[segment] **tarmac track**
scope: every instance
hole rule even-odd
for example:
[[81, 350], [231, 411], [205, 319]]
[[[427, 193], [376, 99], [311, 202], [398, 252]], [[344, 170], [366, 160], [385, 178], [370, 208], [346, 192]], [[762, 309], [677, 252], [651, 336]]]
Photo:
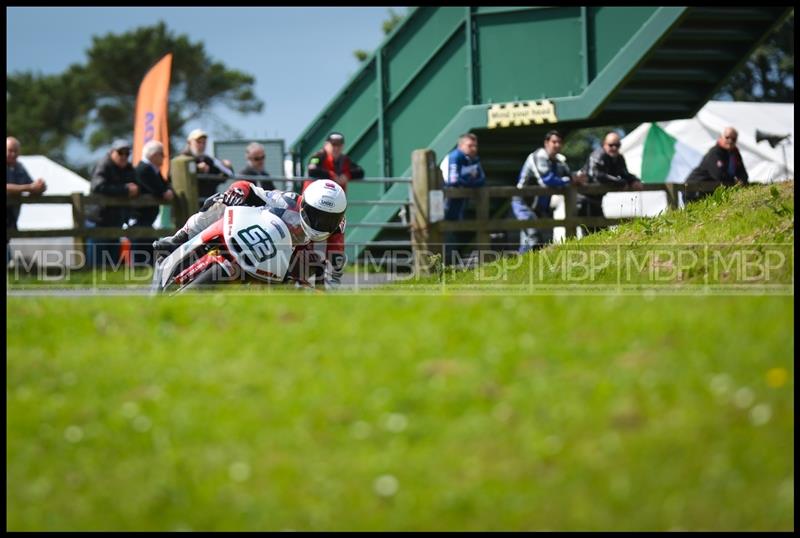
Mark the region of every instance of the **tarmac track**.
[[[43, 297], [93, 297], [116, 296], [145, 296], [150, 295], [150, 284], [134, 285], [114, 285], [82, 286], [54, 285], [42, 285], [7, 287], [7, 297], [31, 297], [36, 296]], [[357, 282], [355, 274], [345, 274], [342, 279], [342, 284], [336, 291], [348, 293], [357, 292], [361, 290], [373, 290], [389, 283], [394, 279], [389, 274], [379, 273], [365, 276], [361, 275]], [[276, 287], [269, 290], [269, 292], [294, 291], [287, 287]], [[252, 293], [258, 290], [250, 288], [244, 293]]]

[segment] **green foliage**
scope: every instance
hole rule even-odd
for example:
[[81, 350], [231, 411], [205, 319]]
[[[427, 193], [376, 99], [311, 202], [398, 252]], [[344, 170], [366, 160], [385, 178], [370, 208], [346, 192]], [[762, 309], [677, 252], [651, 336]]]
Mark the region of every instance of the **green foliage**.
[[771, 199], [767, 204], [779, 218], [788, 217], [793, 218], [793, 206], [790, 201], [784, 200], [778, 187], [773, 185], [770, 188]]
[[[383, 21], [382, 28], [384, 35], [389, 35], [399, 24], [404, 19], [404, 15], [395, 12], [393, 9], [389, 8], [388, 11], [389, 18]], [[370, 55], [370, 53], [362, 49], [356, 49], [353, 53], [356, 58], [359, 62], [365, 61]]]
[[14, 73], [8, 77], [7, 105], [9, 110], [7, 128], [9, 134], [24, 133], [20, 138], [26, 151], [62, 156], [67, 142], [72, 139], [85, 139], [93, 150], [109, 144], [115, 138], [132, 136], [136, 96], [142, 79], [149, 69], [168, 52], [173, 53], [168, 124], [174, 146], [183, 144], [185, 124], [206, 116], [212, 107], [221, 104], [240, 113], [257, 112], [264, 107], [253, 91], [254, 77], [214, 61], [206, 54], [202, 43], [192, 43], [186, 35], [176, 35], [168, 29], [164, 21], [152, 26], [138, 28], [130, 32], [93, 37], [85, 63], [73, 65], [61, 75], [41, 76], [30, 73]]
[[7, 134], [18, 137], [26, 154], [46, 154], [58, 161], [65, 161], [65, 148], [70, 139], [79, 139], [88, 124], [87, 116], [92, 107], [91, 100], [84, 80], [77, 67], [73, 66], [61, 75], [37, 75], [30, 73], [19, 73], [7, 77]]
[[738, 101], [794, 102], [794, 10], [788, 19], [769, 36], [766, 41], [755, 50], [744, 66], [732, 75], [715, 98], [718, 99], [726, 97]]
[[404, 18], [404, 15], [397, 13], [391, 8], [388, 11], [389, 15], [388, 19], [383, 21], [382, 25], [382, 29], [385, 35], [389, 35], [399, 24]]

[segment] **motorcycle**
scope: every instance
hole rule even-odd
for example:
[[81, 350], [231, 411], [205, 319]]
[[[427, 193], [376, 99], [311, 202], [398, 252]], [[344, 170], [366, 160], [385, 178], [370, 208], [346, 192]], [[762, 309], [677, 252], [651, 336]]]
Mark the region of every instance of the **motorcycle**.
[[156, 263], [152, 286], [152, 294], [176, 294], [207, 284], [249, 280], [265, 283], [280, 283], [289, 280], [304, 282], [297, 274], [291, 235], [287, 226], [277, 215], [258, 207], [232, 206], [226, 208], [222, 217], [193, 238], [180, 246], [168, 256]]

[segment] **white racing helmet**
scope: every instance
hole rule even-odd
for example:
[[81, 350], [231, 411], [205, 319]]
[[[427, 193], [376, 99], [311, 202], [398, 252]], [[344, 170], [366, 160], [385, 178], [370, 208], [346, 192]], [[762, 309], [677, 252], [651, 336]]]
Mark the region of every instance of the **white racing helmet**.
[[308, 237], [313, 241], [321, 241], [326, 239], [337, 230], [344, 216], [347, 205], [346, 195], [343, 189], [335, 181], [322, 179], [314, 181], [303, 192], [300, 210], [301, 226]]

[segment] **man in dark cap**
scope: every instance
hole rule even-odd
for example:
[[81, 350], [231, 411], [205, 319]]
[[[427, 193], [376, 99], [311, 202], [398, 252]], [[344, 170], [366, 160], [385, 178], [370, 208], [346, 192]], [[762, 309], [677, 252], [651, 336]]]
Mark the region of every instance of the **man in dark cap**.
[[[91, 193], [109, 196], [136, 198], [139, 194], [139, 187], [136, 182], [135, 171], [129, 160], [131, 152], [131, 145], [127, 140], [117, 139], [112, 144], [110, 151], [96, 166], [91, 178]], [[87, 227], [110, 227], [121, 228], [132, 214], [127, 207], [111, 206], [103, 207], [94, 205], [87, 207]], [[119, 256], [119, 239], [101, 239], [95, 240], [89, 239], [87, 243], [89, 258], [95, 266], [108, 263], [116, 263]]]
[[[312, 155], [307, 168], [307, 175], [315, 179], [331, 179], [340, 185], [345, 192], [347, 191], [347, 183], [353, 179], [362, 179], [364, 175], [364, 170], [343, 152], [345, 140], [343, 134], [338, 132], [331, 132], [326, 140], [323, 149]], [[336, 232], [329, 237], [325, 245], [321, 243], [314, 245], [315, 250], [323, 257], [328, 257], [332, 267], [332, 282], [338, 285], [340, 283], [346, 261], [344, 238], [343, 232]], [[303, 190], [307, 188], [313, 181], [304, 181]]]
[[[331, 132], [327, 138], [323, 148], [311, 156], [307, 169], [308, 176], [317, 179], [331, 179], [340, 185], [346, 192], [348, 181], [352, 179], [360, 179], [364, 177], [364, 170], [344, 153], [344, 146], [345, 140], [343, 134], [336, 132]], [[312, 182], [306, 181], [303, 186], [303, 190]]]

